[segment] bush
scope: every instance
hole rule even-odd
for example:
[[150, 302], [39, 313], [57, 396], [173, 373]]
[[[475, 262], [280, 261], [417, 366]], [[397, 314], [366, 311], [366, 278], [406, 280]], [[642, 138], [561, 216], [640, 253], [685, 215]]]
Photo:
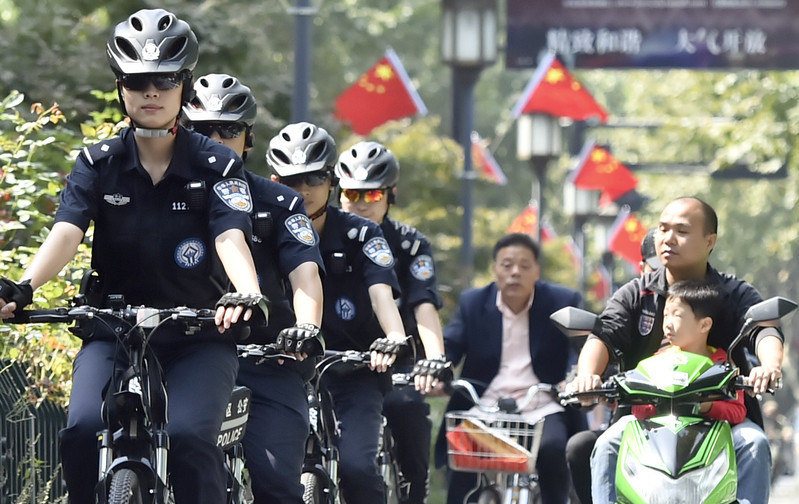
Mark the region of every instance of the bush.
[[[114, 134], [116, 129], [111, 123], [102, 123], [98, 126], [83, 125], [77, 130], [70, 127], [57, 103], [46, 109], [36, 102], [23, 114], [24, 95], [14, 90], [0, 104], [0, 275], [17, 281], [49, 232], [58, 202], [58, 195], [73, 164], [76, 154], [83, 145]], [[0, 357], [20, 362], [26, 366], [31, 386], [28, 396], [33, 403], [49, 400], [65, 405], [69, 396], [72, 360], [80, 343], [64, 326], [31, 324], [26, 326], [0, 326]], [[77, 292], [81, 277], [90, 264], [88, 243], [79, 246], [79, 252], [58, 277], [35, 291], [34, 305], [44, 308], [65, 306]]]

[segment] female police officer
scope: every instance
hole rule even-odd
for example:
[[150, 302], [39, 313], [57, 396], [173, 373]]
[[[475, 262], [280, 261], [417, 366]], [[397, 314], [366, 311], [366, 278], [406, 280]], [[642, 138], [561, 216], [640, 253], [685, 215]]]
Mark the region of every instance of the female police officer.
[[[245, 170], [246, 178], [252, 194], [254, 223], [253, 254], [262, 291], [271, 300], [270, 324], [266, 327], [254, 328], [247, 343], [270, 343], [280, 338], [286, 352], [295, 353], [301, 360], [322, 350], [319, 328], [322, 317], [322, 288], [319, 272], [323, 266], [318, 244], [318, 236], [306, 214], [302, 197], [288, 187]], [[303, 488], [300, 482], [309, 427], [308, 405], [304, 383], [314, 373], [314, 359], [280, 364], [272, 360], [258, 364], [253, 358], [241, 359], [237, 382], [253, 391], [248, 424], [244, 439], [245, 454], [255, 503], [302, 504]], [[195, 83], [195, 96], [184, 108], [187, 126], [231, 148], [244, 159], [253, 144], [252, 128], [257, 112], [257, 105], [250, 89], [234, 77], [226, 74], [210, 74], [198, 78]], [[293, 292], [289, 302], [287, 286]]]
[[[252, 231], [248, 212], [252, 205], [239, 158], [227, 148], [177, 125], [182, 104], [191, 94], [192, 71], [198, 56], [198, 43], [189, 25], [165, 10], [139, 10], [117, 26], [107, 45], [108, 60], [117, 78], [118, 94], [132, 125], [119, 136], [82, 150], [69, 177], [50, 233], [18, 283], [3, 279], [0, 289], [0, 317], [6, 318], [31, 301], [33, 291], [58, 273], [74, 255], [91, 221], [95, 222], [91, 264], [99, 273], [102, 294], [123, 294], [128, 304], [158, 307], [190, 306], [199, 308], [216, 306], [219, 332], [236, 322], [243, 311], [263, 303], [246, 239]], [[188, 504], [225, 502], [225, 475], [221, 452], [215, 442], [238, 367], [233, 339], [211, 329], [188, 337], [178, 327], [167, 327], [150, 341], [167, 379], [169, 396], [170, 476], [177, 503]], [[61, 456], [71, 503], [93, 504], [98, 468], [96, 432], [103, 428], [101, 412], [102, 389], [112, 373], [116, 342], [113, 333], [98, 324], [92, 334], [87, 334], [75, 360], [67, 426], [61, 433]], [[186, 187], [206, 187], [200, 198], [190, 198]], [[225, 294], [229, 279], [241, 295]]]
[[[393, 362], [404, 345], [405, 334], [394, 296], [398, 291], [397, 280], [393, 269], [394, 257], [379, 228], [375, 223], [328, 205], [329, 195], [335, 186], [333, 172], [337, 154], [334, 141], [326, 131], [312, 124], [303, 122], [286, 126], [270, 141], [266, 160], [275, 171], [280, 182], [293, 188], [303, 196], [306, 208], [320, 237], [320, 248], [325, 262], [323, 331], [327, 347], [338, 350], [372, 350], [372, 368], [383, 374]], [[390, 387], [390, 375], [379, 376], [366, 370], [336, 376], [326, 383], [332, 394], [337, 416], [341, 425], [341, 436], [339, 441], [341, 488], [345, 501], [355, 503], [385, 503], [384, 486], [376, 461], [383, 395]]]

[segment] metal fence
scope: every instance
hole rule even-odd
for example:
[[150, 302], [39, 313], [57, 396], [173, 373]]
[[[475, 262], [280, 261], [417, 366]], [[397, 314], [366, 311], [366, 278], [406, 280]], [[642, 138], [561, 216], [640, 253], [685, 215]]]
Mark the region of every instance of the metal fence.
[[28, 399], [29, 385], [24, 366], [15, 362], [0, 360], [0, 504], [32, 504], [65, 502], [66, 489], [61, 475], [58, 451], [58, 432], [66, 424], [66, 412], [60, 405], [47, 401], [36, 404]]

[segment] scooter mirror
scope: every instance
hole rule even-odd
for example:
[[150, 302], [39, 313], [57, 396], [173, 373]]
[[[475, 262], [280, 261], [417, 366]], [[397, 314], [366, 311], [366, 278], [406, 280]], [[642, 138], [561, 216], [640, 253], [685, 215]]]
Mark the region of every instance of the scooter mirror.
[[602, 328], [602, 321], [596, 314], [574, 307], [565, 307], [549, 315], [550, 319], [561, 332], [569, 337], [582, 337], [591, 334], [600, 335]]
[[745, 315], [745, 320], [751, 320], [756, 325], [761, 327], [778, 326], [781, 318], [791, 313], [799, 307], [796, 303], [788, 299], [781, 297], [773, 297], [749, 307]]

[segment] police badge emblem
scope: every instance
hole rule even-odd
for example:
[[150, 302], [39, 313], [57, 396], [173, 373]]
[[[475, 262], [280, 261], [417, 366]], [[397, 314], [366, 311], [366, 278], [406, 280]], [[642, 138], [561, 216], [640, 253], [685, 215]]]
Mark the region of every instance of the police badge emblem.
[[141, 52], [143, 61], [157, 61], [160, 57], [160, 49], [155, 43], [153, 39], [147, 39], [144, 46]]
[[410, 270], [413, 277], [421, 281], [426, 281], [433, 277], [434, 273], [434, 267], [432, 258], [427, 255], [420, 255], [415, 258], [410, 267]]
[[355, 304], [348, 298], [343, 296], [336, 300], [335, 305], [335, 310], [340, 319], [347, 321], [351, 321], [355, 318], [356, 312]]
[[249, 187], [245, 181], [233, 178], [220, 181], [215, 184], [213, 188], [215, 193], [226, 205], [235, 210], [247, 212], [252, 211], [252, 203], [250, 195]]
[[181, 242], [176, 248], [174, 254], [175, 261], [181, 268], [188, 269], [198, 266], [202, 261], [206, 254], [206, 248], [204, 244], [201, 240], [194, 238], [190, 238]]
[[300, 242], [309, 246], [313, 246], [316, 242], [316, 235], [312, 227], [312, 224], [310, 220], [306, 215], [300, 214], [295, 214], [286, 219], [285, 224], [286, 227], [293, 236]]
[[364, 244], [362, 249], [364, 253], [371, 261], [380, 266], [388, 268], [394, 265], [394, 257], [388, 244], [384, 238], [380, 237], [374, 237]]

